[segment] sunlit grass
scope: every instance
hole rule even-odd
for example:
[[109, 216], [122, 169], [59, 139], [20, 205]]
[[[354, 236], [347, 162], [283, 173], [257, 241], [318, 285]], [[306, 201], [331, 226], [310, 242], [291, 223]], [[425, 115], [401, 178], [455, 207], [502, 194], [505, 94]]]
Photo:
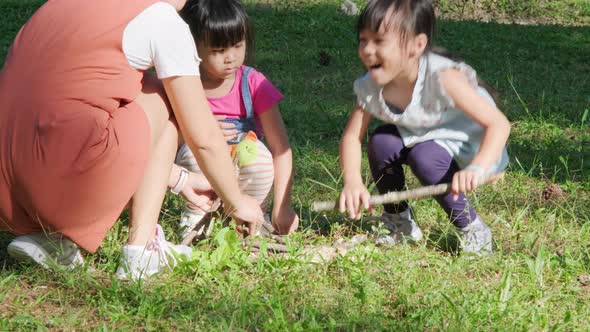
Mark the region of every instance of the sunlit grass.
[[[465, 58], [489, 84], [499, 89], [502, 109], [514, 125], [509, 145], [511, 164], [503, 182], [484, 188], [472, 195], [474, 205], [493, 231], [496, 249], [494, 255], [473, 261], [455, 253], [456, 235], [442, 211], [432, 199], [412, 203], [427, 239], [416, 245], [402, 245], [388, 250], [367, 243], [330, 263], [312, 264], [295, 249], [293, 258], [278, 258], [271, 255], [252, 261], [240, 247], [234, 234], [218, 227], [214, 238], [195, 246], [195, 260], [183, 263], [177, 270], [140, 284], [121, 282], [112, 278], [127, 233], [126, 216], [112, 229], [98, 253], [87, 258], [95, 272], [54, 273], [35, 267], [19, 265], [0, 251], [0, 330], [268, 330], [447, 330], [451, 331], [498, 330], [589, 330], [590, 288], [579, 276], [590, 275], [590, 89], [590, 27], [526, 26], [440, 21], [436, 42]], [[270, 1], [273, 7], [255, 5], [255, 1], [246, 1], [256, 27], [256, 67], [272, 80], [286, 96], [280, 107], [287, 125], [295, 156], [294, 203], [302, 218], [301, 233], [296, 235], [293, 242], [323, 244], [370, 229], [367, 223], [350, 221], [335, 213], [314, 213], [309, 210], [312, 201], [334, 199], [342, 185], [338, 163], [338, 141], [353, 103], [352, 81], [364, 71], [356, 56], [354, 18], [339, 13], [339, 1], [333, 0]], [[0, 59], [4, 56], [19, 28], [43, 1], [3, 0], [0, 5], [4, 18], [0, 23]], [[177, 198], [169, 196], [162, 210], [161, 222], [172, 240], [181, 205]], [[543, 189], [551, 182], [563, 188], [564, 197], [549, 200], [543, 199]], [[7, 245], [11, 236], [0, 235], [0, 249]], [[320, 53], [331, 57], [328, 65], [320, 64]], [[362, 177], [370, 181], [365, 157]], [[410, 176], [409, 187], [418, 186], [417, 181]], [[585, 2], [576, 2], [583, 10]]]

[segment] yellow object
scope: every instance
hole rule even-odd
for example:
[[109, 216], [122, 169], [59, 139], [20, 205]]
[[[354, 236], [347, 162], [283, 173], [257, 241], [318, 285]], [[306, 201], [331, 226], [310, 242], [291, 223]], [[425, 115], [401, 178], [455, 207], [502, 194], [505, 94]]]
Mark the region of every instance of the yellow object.
[[257, 143], [258, 139], [256, 135], [253, 131], [249, 131], [240, 143], [230, 146], [230, 150], [232, 159], [237, 159], [237, 165], [240, 167], [246, 166], [254, 163], [258, 155], [258, 147]]

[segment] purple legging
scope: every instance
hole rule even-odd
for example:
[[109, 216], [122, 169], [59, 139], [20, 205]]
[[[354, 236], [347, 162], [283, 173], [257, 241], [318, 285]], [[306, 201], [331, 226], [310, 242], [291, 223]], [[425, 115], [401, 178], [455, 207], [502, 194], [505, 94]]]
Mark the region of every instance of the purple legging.
[[[373, 178], [380, 193], [403, 190], [405, 186], [405, 177], [403, 171], [402, 164], [407, 164], [415, 175], [423, 185], [430, 185], [451, 182], [453, 176], [459, 169], [458, 165], [445, 149], [433, 141], [428, 141], [417, 144], [410, 148], [405, 147], [398, 131], [395, 125], [389, 124], [377, 128], [369, 140], [368, 147], [368, 157]], [[458, 227], [464, 227], [471, 223], [476, 217], [476, 213], [466, 197], [462, 193], [457, 200], [453, 200], [452, 193], [434, 197], [447, 214], [454, 225]], [[405, 210], [409, 206], [405, 201], [398, 204], [384, 204], [385, 211], [389, 213], [398, 213]]]

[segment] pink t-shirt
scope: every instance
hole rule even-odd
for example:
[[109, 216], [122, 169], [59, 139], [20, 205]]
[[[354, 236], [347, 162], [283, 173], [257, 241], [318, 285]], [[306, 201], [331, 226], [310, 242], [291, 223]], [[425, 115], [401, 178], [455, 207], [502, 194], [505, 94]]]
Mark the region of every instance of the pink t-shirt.
[[[248, 75], [248, 82], [258, 131], [261, 131], [259, 116], [268, 110], [282, 100], [283, 96], [269, 80], [261, 73], [254, 69], [251, 69]], [[229, 118], [245, 118], [247, 114], [242, 98], [241, 84], [242, 76], [245, 66], [241, 66], [236, 73], [235, 81], [232, 88], [228, 94], [222, 97], [215, 97], [207, 98], [212, 112], [216, 115], [225, 115]]]

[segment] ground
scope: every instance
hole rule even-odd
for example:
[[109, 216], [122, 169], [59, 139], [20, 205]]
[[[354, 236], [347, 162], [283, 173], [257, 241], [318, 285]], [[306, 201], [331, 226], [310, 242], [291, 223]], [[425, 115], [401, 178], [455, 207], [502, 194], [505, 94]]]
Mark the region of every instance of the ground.
[[[460, 55], [500, 94], [500, 107], [513, 124], [508, 149], [511, 159], [504, 182], [478, 190], [471, 198], [478, 212], [493, 230], [496, 250], [492, 256], [471, 260], [456, 253], [456, 237], [442, 211], [432, 199], [412, 202], [427, 240], [415, 245], [406, 244], [388, 249], [366, 244], [331, 262], [313, 264], [292, 245], [294, 257], [286, 259], [268, 255], [252, 261], [241, 248], [234, 232], [218, 228], [214, 239], [196, 246], [195, 260], [183, 263], [177, 270], [143, 283], [126, 283], [112, 278], [126, 234], [126, 215], [122, 216], [97, 254], [88, 257], [89, 266], [96, 271], [52, 272], [15, 263], [0, 249], [0, 330], [357, 330], [448, 330], [452, 331], [527, 330], [583, 331], [590, 329], [590, 107], [590, 9], [587, 1], [439, 1], [439, 12], [444, 19], [439, 22], [434, 42]], [[353, 103], [352, 81], [364, 71], [356, 55], [355, 17], [340, 13], [340, 0], [251, 1], [246, 1], [256, 29], [255, 65], [286, 95], [280, 106], [295, 154], [294, 204], [302, 219], [301, 231], [293, 237], [293, 243], [327, 243], [371, 230], [367, 222], [353, 222], [335, 213], [316, 213], [309, 211], [312, 201], [334, 199], [342, 185], [338, 163], [338, 140]], [[18, 29], [44, 1], [4, 0], [0, 4], [0, 59], [3, 59]], [[176, 197], [167, 197], [160, 220], [170, 236], [175, 229], [181, 203]], [[0, 248], [4, 248], [12, 237], [0, 234]], [[370, 183], [365, 157], [362, 172]], [[409, 187], [417, 187], [417, 181], [410, 177]], [[499, 24], [493, 21], [528, 23], [524, 24]]]

